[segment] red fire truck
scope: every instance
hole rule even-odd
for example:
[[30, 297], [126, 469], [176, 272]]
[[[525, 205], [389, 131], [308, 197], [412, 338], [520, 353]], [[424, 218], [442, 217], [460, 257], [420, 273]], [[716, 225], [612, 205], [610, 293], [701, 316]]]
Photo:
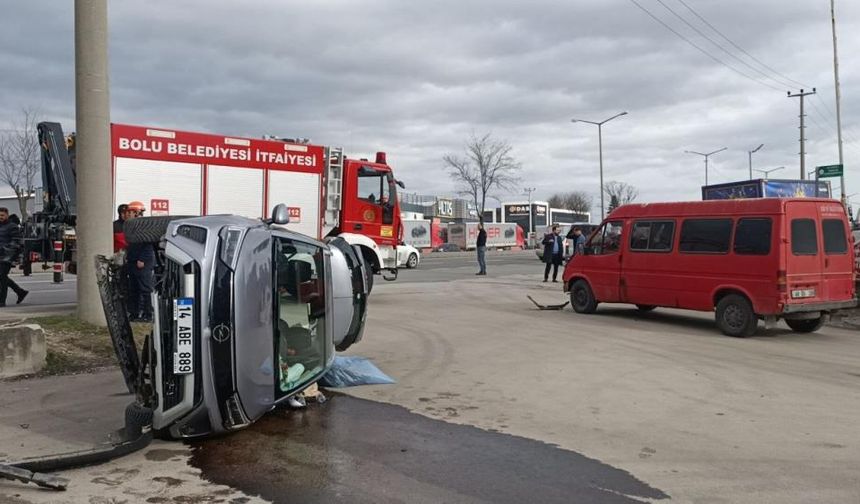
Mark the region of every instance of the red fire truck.
[[120, 124], [112, 124], [112, 161], [114, 204], [142, 200], [152, 215], [195, 215], [234, 214], [257, 218], [268, 216], [275, 205], [285, 202], [290, 212], [289, 229], [314, 237], [339, 236], [358, 248], [377, 274], [387, 272], [386, 279], [396, 279], [396, 245], [402, 238], [402, 227], [396, 189], [403, 184], [396, 180], [383, 152], [378, 152], [374, 161], [346, 158], [341, 148], [313, 145], [300, 141], [269, 139], [253, 139]]

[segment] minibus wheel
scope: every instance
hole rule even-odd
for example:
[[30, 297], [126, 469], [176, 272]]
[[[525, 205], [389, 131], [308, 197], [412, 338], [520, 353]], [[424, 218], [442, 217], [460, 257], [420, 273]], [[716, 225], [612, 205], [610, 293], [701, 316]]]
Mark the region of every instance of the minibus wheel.
[[736, 294], [728, 294], [719, 301], [716, 307], [716, 321], [717, 325], [724, 334], [735, 337], [748, 337], [753, 335], [757, 329], [758, 318], [754, 312], [751, 303], [746, 297]]
[[595, 312], [598, 304], [588, 283], [584, 280], [581, 279], [574, 282], [570, 290], [571, 305], [576, 313], [590, 314]]
[[797, 319], [793, 320], [789, 319], [785, 320], [786, 324], [795, 332], [806, 333], [814, 332], [820, 329], [823, 325], [825, 320], [823, 316], [819, 316], [818, 318], [812, 319]]
[[652, 311], [657, 307], [654, 305], [636, 304], [636, 307], [638, 311], [643, 312], [648, 312]]

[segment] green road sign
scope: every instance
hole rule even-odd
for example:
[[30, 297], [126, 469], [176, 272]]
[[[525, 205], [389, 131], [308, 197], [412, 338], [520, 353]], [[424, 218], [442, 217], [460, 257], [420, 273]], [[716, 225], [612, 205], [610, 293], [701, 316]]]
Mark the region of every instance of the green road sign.
[[818, 166], [816, 169], [817, 177], [819, 178], [838, 177], [843, 175], [843, 164], [837, 164], [836, 165]]

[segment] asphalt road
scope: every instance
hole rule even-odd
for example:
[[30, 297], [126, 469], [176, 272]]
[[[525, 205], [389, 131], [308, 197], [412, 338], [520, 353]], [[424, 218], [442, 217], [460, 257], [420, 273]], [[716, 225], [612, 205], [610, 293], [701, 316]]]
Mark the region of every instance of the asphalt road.
[[7, 299], [7, 306], [0, 309], [0, 320], [5, 319], [20, 318], [49, 312], [73, 310], [76, 300], [76, 275], [66, 275], [63, 283], [54, 284], [52, 273], [35, 273], [27, 278], [14, 270], [10, 277], [23, 288], [30, 292], [22, 304], [15, 305], [16, 295], [10, 290]]
[[[347, 353], [368, 356], [398, 383], [354, 388], [301, 412], [277, 411], [240, 433], [187, 445], [162, 443], [141, 454], [103, 466], [71, 472], [75, 484], [64, 497], [71, 502], [96, 494], [106, 499], [163, 502], [219, 499], [215, 492], [232, 491], [276, 502], [639, 502], [752, 503], [860, 502], [860, 332], [830, 327], [813, 334], [796, 334], [782, 326], [743, 340], [725, 337], [715, 329], [712, 314], [663, 309], [643, 315], [625, 305], [602, 305], [595, 315], [537, 311], [525, 295], [546, 303], [565, 301], [559, 284], [541, 284], [542, 268], [531, 253], [524, 252], [491, 259], [488, 277], [475, 277], [471, 257], [427, 258], [417, 271], [407, 271], [398, 282], [378, 282], [374, 288], [364, 338]], [[117, 372], [0, 384], [0, 445], [8, 457], [88, 442], [115, 428], [125, 400]], [[13, 502], [52, 502], [53, 495], [0, 483], [0, 498], [18, 495]]]

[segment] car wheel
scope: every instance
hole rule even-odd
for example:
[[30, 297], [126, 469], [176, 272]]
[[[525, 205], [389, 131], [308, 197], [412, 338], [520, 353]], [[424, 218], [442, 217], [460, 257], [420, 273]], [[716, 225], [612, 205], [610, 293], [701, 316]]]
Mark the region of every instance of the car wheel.
[[598, 304], [588, 283], [584, 280], [581, 279], [574, 282], [570, 290], [571, 304], [574, 310], [578, 313], [590, 314], [595, 312]]
[[729, 294], [722, 298], [717, 305], [715, 317], [717, 325], [724, 334], [735, 337], [748, 337], [753, 335], [757, 328], [758, 318], [754, 312], [751, 303], [746, 297], [736, 294]]
[[824, 315], [814, 319], [793, 320], [787, 319], [786, 323], [793, 331], [803, 333], [810, 333], [818, 330], [823, 326], [825, 319]]
[[406, 267], [410, 269], [415, 268], [418, 264], [418, 257], [416, 254], [412, 253], [408, 258], [406, 265]]
[[638, 311], [643, 312], [648, 312], [652, 311], [657, 307], [654, 305], [636, 304], [636, 307]]

